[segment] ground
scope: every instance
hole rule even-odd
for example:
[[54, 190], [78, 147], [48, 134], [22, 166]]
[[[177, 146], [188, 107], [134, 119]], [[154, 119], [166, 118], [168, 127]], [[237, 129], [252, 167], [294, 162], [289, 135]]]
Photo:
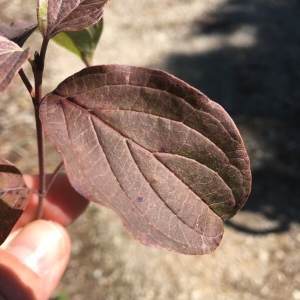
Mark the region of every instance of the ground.
[[[219, 300], [300, 300], [300, 206], [299, 165], [300, 137], [299, 133], [300, 91], [300, 6], [297, 0], [138, 0], [112, 0], [106, 5], [104, 33], [95, 56], [94, 64], [119, 63], [163, 69], [195, 86], [225, 108], [233, 118], [241, 132], [252, 163], [253, 183], [252, 193], [245, 207], [230, 221], [225, 223], [225, 234], [220, 246], [213, 254], [205, 256], [186, 256], [143, 246], [129, 236], [112, 213], [93, 204], [69, 229], [73, 245], [70, 263], [54, 295], [67, 295], [68, 299], [115, 300], [164, 300], [168, 299], [189, 300], [215, 299]], [[0, 109], [1, 156], [13, 162], [24, 172], [37, 172], [34, 121], [29, 97], [17, 78], [15, 83], [1, 96]], [[47, 59], [45, 92], [50, 91], [63, 79], [85, 66], [75, 57], [51, 42]], [[36, 0], [0, 0], [0, 10], [1, 23], [7, 23], [16, 18], [34, 21]], [[52, 170], [60, 158], [48, 144], [48, 170]], [[40, 47], [39, 33], [35, 33], [25, 47], [31, 46], [31, 54]], [[31, 69], [27, 66], [25, 70], [29, 74]]]

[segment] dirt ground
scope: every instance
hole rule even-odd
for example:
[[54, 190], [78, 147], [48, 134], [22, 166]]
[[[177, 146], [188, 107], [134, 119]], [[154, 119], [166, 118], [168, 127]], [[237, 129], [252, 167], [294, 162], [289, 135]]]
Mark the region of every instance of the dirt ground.
[[[234, 119], [243, 137], [252, 162], [253, 190], [245, 207], [231, 220], [225, 223], [225, 234], [220, 246], [213, 254], [205, 256], [186, 256], [146, 247], [129, 237], [113, 214], [105, 209], [92, 205], [69, 229], [73, 243], [70, 264], [53, 297], [76, 300], [166, 300], [170, 299], [187, 300], [300, 300], [300, 147], [300, 2], [296, 0], [111, 0], [106, 8], [104, 33], [95, 56], [94, 64], [119, 63], [163, 69], [186, 81], [199, 89], [224, 107]], [[0, 155], [13, 162], [24, 172], [37, 172], [34, 121], [29, 97], [18, 79], [0, 98], [0, 134], [1, 140]], [[51, 42], [46, 67], [46, 79], [45, 92], [52, 90], [62, 80], [85, 66], [73, 55]], [[1, 23], [8, 23], [16, 17], [34, 21], [36, 0], [0, 0], [0, 11]], [[48, 145], [48, 171], [53, 170], [60, 157]], [[32, 53], [39, 48], [40, 38], [37, 32], [25, 46], [31, 46]]]

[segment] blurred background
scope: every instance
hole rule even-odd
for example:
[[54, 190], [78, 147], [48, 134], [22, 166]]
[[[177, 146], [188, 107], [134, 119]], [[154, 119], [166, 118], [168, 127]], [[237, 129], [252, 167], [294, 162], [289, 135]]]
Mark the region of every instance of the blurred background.
[[[200, 300], [204, 299], [253, 300], [263, 299], [274, 300], [300, 300], [300, 133], [300, 2], [296, 0], [111, 0], [106, 7], [104, 18], [104, 31], [95, 55], [94, 64], [119, 63], [163, 69], [186, 81], [206, 94], [225, 108], [233, 118], [241, 132], [252, 163], [253, 187], [251, 195], [246, 205], [234, 218], [225, 224], [225, 234], [220, 246], [213, 254], [206, 256], [186, 256], [146, 247], [129, 237], [113, 214], [103, 208], [93, 205], [69, 228], [73, 244], [71, 262], [52, 299], [149, 300]], [[26, 90], [18, 77], [12, 85], [0, 97], [0, 155], [14, 163], [24, 172], [37, 173], [36, 148], [33, 110]], [[79, 59], [51, 42], [47, 56], [45, 76], [45, 92], [51, 91], [66, 77], [85, 67]], [[36, 0], [0, 0], [0, 22], [8, 25], [13, 19], [23, 19], [35, 23]], [[47, 167], [50, 173], [61, 159], [48, 143]], [[31, 54], [40, 49], [41, 37], [36, 31], [23, 47], [31, 47]], [[30, 78], [30, 68], [27, 64], [25, 71]]]

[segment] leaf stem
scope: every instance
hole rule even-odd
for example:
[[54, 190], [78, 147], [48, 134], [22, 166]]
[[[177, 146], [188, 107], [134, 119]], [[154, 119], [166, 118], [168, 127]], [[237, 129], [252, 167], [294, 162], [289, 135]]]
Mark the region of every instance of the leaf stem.
[[47, 185], [46, 191], [46, 195], [47, 193], [55, 180], [60, 171], [64, 165], [63, 161], [61, 161], [58, 165], [54, 171], [51, 175], [51, 177]]
[[49, 41], [49, 39], [45, 38], [44, 38], [42, 43], [39, 59], [39, 67], [42, 72], [44, 71], [44, 65], [46, 53]]
[[19, 72], [19, 74], [22, 80], [30, 95], [34, 104], [35, 101], [35, 92], [32, 86], [25, 73], [23, 69], [21, 68]]
[[[20, 187], [10, 188], [9, 191], [20, 191], [24, 189], [24, 186]], [[26, 187], [28, 191], [37, 195], [40, 195], [40, 193], [34, 189], [33, 189]]]

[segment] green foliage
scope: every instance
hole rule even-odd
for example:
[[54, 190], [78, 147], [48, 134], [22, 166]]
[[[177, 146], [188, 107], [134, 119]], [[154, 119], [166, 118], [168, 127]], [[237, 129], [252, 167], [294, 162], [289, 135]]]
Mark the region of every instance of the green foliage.
[[95, 50], [97, 46], [103, 30], [103, 18], [97, 23], [88, 28], [75, 32], [62, 32], [56, 35], [53, 39], [56, 43], [65, 48], [76, 55], [80, 57], [87, 66], [91, 66]]

